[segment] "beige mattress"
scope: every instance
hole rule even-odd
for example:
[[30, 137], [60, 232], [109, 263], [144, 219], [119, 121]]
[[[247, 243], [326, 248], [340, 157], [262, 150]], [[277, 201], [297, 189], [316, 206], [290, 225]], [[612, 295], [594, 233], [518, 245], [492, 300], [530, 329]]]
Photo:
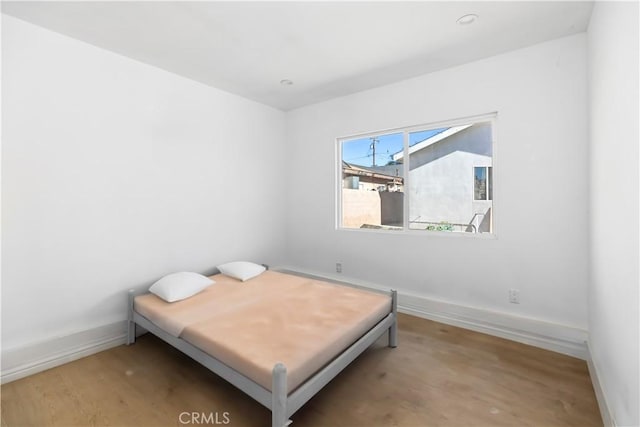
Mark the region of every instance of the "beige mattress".
[[287, 387], [290, 392], [329, 362], [386, 316], [391, 311], [391, 300], [389, 296], [302, 277], [271, 271], [268, 271], [244, 283], [221, 274], [210, 277], [217, 282], [196, 296], [170, 304], [150, 293], [136, 297], [134, 307], [137, 312], [167, 332], [192, 344], [271, 391], [272, 369], [279, 361], [287, 367]]

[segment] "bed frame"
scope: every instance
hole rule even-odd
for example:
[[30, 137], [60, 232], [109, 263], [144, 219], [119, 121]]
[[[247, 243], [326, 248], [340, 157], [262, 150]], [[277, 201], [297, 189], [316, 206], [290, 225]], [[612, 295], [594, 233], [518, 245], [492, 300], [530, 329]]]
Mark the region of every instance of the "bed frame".
[[390, 313], [359, 339], [319, 371], [304, 382], [292, 393], [288, 394], [286, 377], [287, 373], [286, 366], [279, 362], [272, 369], [272, 392], [189, 343], [183, 339], [174, 337], [134, 311], [134, 299], [138, 294], [147, 293], [129, 290], [127, 346], [133, 344], [136, 338], [136, 325], [139, 325], [192, 358], [232, 384], [272, 411], [272, 427], [286, 427], [292, 422], [289, 418], [374, 342], [386, 332], [388, 332], [388, 346], [393, 348], [397, 347], [397, 294], [396, 290], [391, 290], [392, 304]]

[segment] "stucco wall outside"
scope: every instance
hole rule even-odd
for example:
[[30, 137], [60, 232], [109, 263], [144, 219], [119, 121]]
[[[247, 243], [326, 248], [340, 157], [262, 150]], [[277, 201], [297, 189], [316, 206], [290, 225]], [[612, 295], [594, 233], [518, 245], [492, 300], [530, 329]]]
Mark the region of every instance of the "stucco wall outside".
[[377, 191], [368, 191], [352, 189], [347, 189], [343, 188], [342, 193], [342, 226], [346, 228], [359, 228], [364, 224], [381, 225], [381, 204], [380, 197]]
[[349, 228], [360, 228], [364, 225], [371, 225], [402, 226], [403, 218], [403, 199], [404, 193], [400, 192], [386, 192], [370, 191], [350, 189], [343, 188], [342, 193], [342, 227]]

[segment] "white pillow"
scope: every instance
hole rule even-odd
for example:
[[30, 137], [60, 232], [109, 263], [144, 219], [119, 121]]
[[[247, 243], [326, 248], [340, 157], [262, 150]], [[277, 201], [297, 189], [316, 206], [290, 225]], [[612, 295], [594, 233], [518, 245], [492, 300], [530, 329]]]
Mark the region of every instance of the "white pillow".
[[173, 302], [188, 298], [208, 287], [216, 282], [202, 275], [191, 272], [180, 272], [167, 275], [154, 283], [149, 289], [150, 292], [168, 302]]
[[237, 261], [224, 264], [217, 266], [221, 273], [227, 276], [235, 278], [244, 282], [263, 273], [267, 269], [262, 265], [256, 264], [251, 262], [241, 261]]

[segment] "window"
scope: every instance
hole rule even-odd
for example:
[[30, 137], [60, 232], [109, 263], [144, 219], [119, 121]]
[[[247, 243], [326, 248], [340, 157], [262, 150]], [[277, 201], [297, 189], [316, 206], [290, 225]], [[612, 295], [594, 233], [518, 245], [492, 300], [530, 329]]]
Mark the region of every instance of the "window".
[[434, 125], [427, 125], [338, 139], [338, 168], [340, 176], [338, 194], [338, 227], [344, 229], [370, 229], [421, 232], [436, 231], [458, 233], [493, 233], [493, 133], [495, 114], [459, 121], [445, 122]]
[[482, 166], [480, 167], [474, 167], [474, 200], [492, 200], [492, 167]]

